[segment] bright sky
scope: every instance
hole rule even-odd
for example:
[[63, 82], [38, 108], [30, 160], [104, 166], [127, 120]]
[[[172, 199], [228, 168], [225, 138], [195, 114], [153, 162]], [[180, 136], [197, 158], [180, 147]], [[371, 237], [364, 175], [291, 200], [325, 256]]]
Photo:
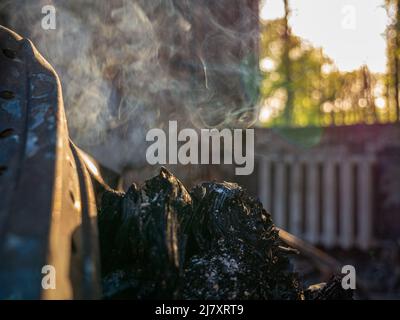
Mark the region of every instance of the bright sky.
[[[293, 12], [289, 21], [293, 31], [297, 35], [308, 40], [315, 46], [322, 47], [327, 55], [333, 59], [341, 71], [348, 71], [356, 69], [366, 63], [372, 72], [384, 72], [386, 68], [386, 43], [384, 33], [388, 20], [385, 9], [381, 6], [385, 0], [288, 0]], [[261, 9], [260, 15], [262, 19], [272, 19], [284, 16], [283, 0], [264, 0]]]

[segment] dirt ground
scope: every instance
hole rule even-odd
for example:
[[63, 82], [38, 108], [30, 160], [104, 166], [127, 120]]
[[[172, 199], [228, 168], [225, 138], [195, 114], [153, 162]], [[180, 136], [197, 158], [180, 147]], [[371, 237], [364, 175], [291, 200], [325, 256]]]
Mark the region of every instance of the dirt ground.
[[[359, 250], [330, 250], [326, 252], [336, 259], [343, 265], [351, 265], [355, 267], [356, 271], [356, 299], [400, 299], [400, 242], [390, 242], [381, 243], [378, 248], [363, 252]], [[328, 280], [330, 274], [323, 274], [314, 266], [310, 260], [300, 256], [295, 256], [292, 260], [295, 269], [302, 277], [305, 286], [320, 282], [324, 282]]]

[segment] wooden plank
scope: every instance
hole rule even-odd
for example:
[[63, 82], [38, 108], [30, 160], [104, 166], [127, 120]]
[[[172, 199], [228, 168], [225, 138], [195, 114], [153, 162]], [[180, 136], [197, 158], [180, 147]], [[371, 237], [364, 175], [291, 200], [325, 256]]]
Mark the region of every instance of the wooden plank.
[[353, 187], [352, 162], [346, 158], [341, 161], [340, 167], [340, 236], [339, 241], [343, 249], [348, 249], [354, 245], [354, 216], [353, 218], [354, 210], [354, 200]]
[[269, 212], [271, 212], [271, 176], [271, 162], [267, 159], [264, 157], [260, 157], [259, 160], [259, 177], [258, 186], [259, 198], [265, 209]]
[[372, 199], [373, 195], [372, 184], [373, 184], [372, 177], [372, 162], [365, 159], [359, 163], [358, 169], [358, 207], [359, 209], [357, 222], [358, 226], [358, 234], [357, 239], [358, 245], [361, 249], [365, 250], [369, 248], [371, 244], [372, 240]]
[[290, 162], [291, 168], [291, 191], [289, 200], [290, 200], [289, 208], [290, 210], [290, 224], [289, 228], [290, 232], [297, 236], [302, 236], [301, 233], [302, 218], [301, 214], [302, 210], [301, 199], [302, 192], [301, 175], [301, 165], [298, 161], [294, 162]]
[[335, 198], [335, 166], [333, 161], [328, 160], [324, 163], [323, 170], [323, 199], [322, 226], [322, 236], [323, 244], [328, 248], [333, 247], [336, 243], [336, 221]]
[[314, 244], [319, 241], [319, 206], [318, 191], [320, 187], [319, 183], [318, 174], [318, 162], [309, 162], [306, 168], [306, 172], [307, 179], [306, 183], [307, 187], [306, 200], [306, 212], [305, 216], [306, 222], [306, 237], [308, 241]]
[[285, 201], [285, 196], [287, 192], [285, 163], [281, 161], [282, 162], [277, 162], [275, 166], [276, 168], [274, 183], [275, 197], [273, 215], [276, 226], [283, 228], [287, 227], [286, 211], [285, 213], [286, 206]]

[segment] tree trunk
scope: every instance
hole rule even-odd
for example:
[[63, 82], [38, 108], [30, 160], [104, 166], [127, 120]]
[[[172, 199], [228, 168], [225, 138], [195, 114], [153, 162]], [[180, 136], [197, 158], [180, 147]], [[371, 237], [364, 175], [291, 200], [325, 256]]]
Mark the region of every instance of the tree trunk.
[[288, 20], [289, 20], [290, 13], [289, 0], [284, 0], [285, 15], [284, 18], [284, 30], [283, 37], [284, 49], [283, 53], [282, 62], [284, 67], [285, 81], [285, 87], [287, 94], [287, 99], [284, 112], [285, 124], [288, 125], [292, 122], [293, 109], [294, 101], [294, 94], [292, 82], [292, 74], [290, 57], [289, 55], [291, 46], [290, 41], [290, 33], [291, 33]]
[[395, 25], [396, 32], [396, 36], [394, 52], [394, 78], [395, 100], [395, 108], [396, 122], [400, 122], [400, 111], [399, 90], [399, 56], [398, 51], [400, 48], [400, 1], [396, 0], [396, 27]]

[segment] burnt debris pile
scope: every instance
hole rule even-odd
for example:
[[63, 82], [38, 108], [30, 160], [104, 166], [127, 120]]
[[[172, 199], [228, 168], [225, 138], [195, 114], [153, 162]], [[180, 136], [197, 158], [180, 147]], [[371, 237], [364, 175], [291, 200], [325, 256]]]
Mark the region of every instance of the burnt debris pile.
[[304, 294], [297, 275], [291, 269], [287, 255], [292, 251], [285, 248], [272, 221], [270, 214], [265, 211], [259, 201], [251, 197], [237, 184], [224, 182], [220, 183], [211, 182], [198, 185], [188, 192], [181, 182], [165, 168], [161, 168], [160, 173], [153, 178], [148, 180], [139, 188], [134, 184], [124, 193], [109, 191], [104, 194], [98, 220], [100, 234], [103, 292], [105, 298], [134, 298], [233, 299], [303, 299]]

